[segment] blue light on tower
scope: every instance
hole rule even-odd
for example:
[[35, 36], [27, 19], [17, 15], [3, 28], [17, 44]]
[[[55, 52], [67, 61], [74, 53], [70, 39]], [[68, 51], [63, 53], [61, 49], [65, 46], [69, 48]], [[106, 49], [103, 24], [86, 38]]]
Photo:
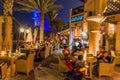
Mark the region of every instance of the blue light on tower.
[[[40, 13], [36, 10], [34, 10], [33, 15], [34, 25], [35, 27], [39, 27], [40, 25]], [[44, 30], [50, 31], [50, 26], [49, 28], [50, 23], [49, 19], [45, 17], [44, 22]]]
[[38, 11], [36, 10], [34, 10], [33, 16], [34, 22], [34, 26], [39, 26], [40, 24], [40, 15]]
[[39, 18], [40, 17], [39, 12], [35, 10], [34, 13], [34, 18]]

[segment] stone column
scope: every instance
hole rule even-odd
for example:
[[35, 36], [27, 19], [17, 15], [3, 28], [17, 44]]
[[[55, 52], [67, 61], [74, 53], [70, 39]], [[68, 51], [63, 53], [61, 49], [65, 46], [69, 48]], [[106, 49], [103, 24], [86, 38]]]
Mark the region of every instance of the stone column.
[[99, 49], [99, 44], [100, 36], [99, 27], [99, 23], [91, 21], [88, 21], [88, 25], [89, 35], [89, 54], [91, 54], [96, 55], [96, 54]]
[[3, 17], [0, 16], [0, 53], [2, 50], [2, 45], [3, 41], [2, 34], [2, 29]]
[[116, 26], [116, 50], [120, 50], [120, 22], [118, 22]]
[[116, 47], [116, 50], [120, 50], [120, 15], [116, 15], [115, 18], [117, 22], [116, 29], [115, 33], [116, 31], [116, 45], [115, 43]]
[[72, 44], [74, 40], [74, 29], [72, 28], [70, 29], [69, 42], [69, 48], [71, 52], [72, 50]]
[[71, 24], [72, 13], [72, 9], [70, 9], [69, 20], [69, 27], [70, 31], [69, 38], [69, 48], [71, 53], [72, 51], [72, 43], [74, 39], [74, 30], [73, 27], [75, 26]]

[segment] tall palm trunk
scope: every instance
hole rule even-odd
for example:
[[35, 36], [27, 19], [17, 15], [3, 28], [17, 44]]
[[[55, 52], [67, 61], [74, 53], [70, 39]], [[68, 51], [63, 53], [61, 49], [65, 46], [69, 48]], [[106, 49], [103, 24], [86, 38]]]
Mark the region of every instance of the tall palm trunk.
[[4, 44], [3, 45], [6, 50], [12, 50], [12, 17], [11, 19], [13, 5], [13, 0], [3, 0], [3, 5], [4, 9], [3, 13], [4, 11], [4, 16], [5, 30], [5, 35]]
[[0, 17], [0, 53], [2, 50], [2, 45], [3, 41], [2, 32], [2, 27], [3, 19], [4, 18]]
[[40, 16], [40, 42], [43, 41], [45, 40], [43, 39], [44, 37], [44, 13], [45, 12], [41, 11]]

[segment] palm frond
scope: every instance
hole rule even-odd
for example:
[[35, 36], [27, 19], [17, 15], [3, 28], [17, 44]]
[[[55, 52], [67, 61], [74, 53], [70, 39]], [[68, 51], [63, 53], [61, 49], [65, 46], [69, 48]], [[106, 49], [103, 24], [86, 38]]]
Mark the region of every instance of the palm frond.
[[[40, 12], [41, 11], [40, 7], [39, 7], [40, 5], [39, 4], [41, 3], [39, 2], [40, 0], [22, 0], [21, 2], [20, 0], [16, 0], [16, 3], [20, 5], [19, 7], [14, 7], [14, 10], [16, 10], [16, 11], [26, 11], [26, 12], [29, 12], [28, 10], [30, 10], [30, 12], [35, 10], [34, 9], [37, 9], [38, 12]], [[24, 9], [24, 8], [26, 8]], [[27, 9], [28, 8], [28, 9]], [[33, 9], [33, 10], [32, 9]]]
[[28, 0], [21, 0], [23, 1], [19, 0], [15, 0], [15, 4], [16, 3], [20, 5], [25, 7], [32, 8], [35, 6], [31, 4], [32, 2]]
[[53, 15], [53, 19], [55, 19], [58, 15], [58, 13], [57, 13]]
[[54, 5], [49, 7], [48, 8], [49, 12], [50, 11], [62, 9], [64, 7], [61, 5]]
[[53, 20], [57, 17], [58, 14], [57, 11], [53, 10], [55, 11], [50, 11], [46, 13], [47, 17], [52, 21]]
[[40, 8], [41, 4], [40, 0], [35, 0], [37, 7], [38, 5], [39, 10], [41, 10], [41, 6]]
[[55, 27], [53, 28], [56, 29], [58, 31], [62, 30], [67, 27], [64, 27], [67, 25], [59, 18], [57, 18], [53, 20], [55, 21], [51, 22], [54, 24], [51, 24]]
[[22, 11], [29, 12], [33, 12], [35, 10], [31, 8], [21, 7], [15, 7], [14, 10], [17, 11]]
[[56, 26], [61, 27], [66, 26], [64, 22], [59, 18], [57, 18], [53, 21], [58, 25]]
[[44, 7], [45, 0], [40, 0], [41, 4], [41, 7]]
[[35, 1], [37, 0], [29, 0], [29, 4], [34, 7], [37, 8], [38, 8], [38, 2]]
[[54, 4], [56, 0], [45, 0], [47, 6], [51, 6], [54, 5]]

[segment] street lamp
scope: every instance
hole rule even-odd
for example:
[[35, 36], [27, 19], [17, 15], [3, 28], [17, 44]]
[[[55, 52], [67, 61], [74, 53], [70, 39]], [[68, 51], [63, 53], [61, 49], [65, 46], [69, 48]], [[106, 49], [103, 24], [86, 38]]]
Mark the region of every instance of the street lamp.
[[24, 32], [24, 28], [20, 28], [20, 32]]
[[28, 28], [26, 31], [26, 33], [29, 33], [30, 32]]
[[28, 34], [30, 32], [28, 28], [27, 30], [23, 28], [20, 28], [20, 35], [19, 39], [21, 40], [21, 33], [25, 32], [24, 33], [24, 40], [26, 40], [26, 32]]

